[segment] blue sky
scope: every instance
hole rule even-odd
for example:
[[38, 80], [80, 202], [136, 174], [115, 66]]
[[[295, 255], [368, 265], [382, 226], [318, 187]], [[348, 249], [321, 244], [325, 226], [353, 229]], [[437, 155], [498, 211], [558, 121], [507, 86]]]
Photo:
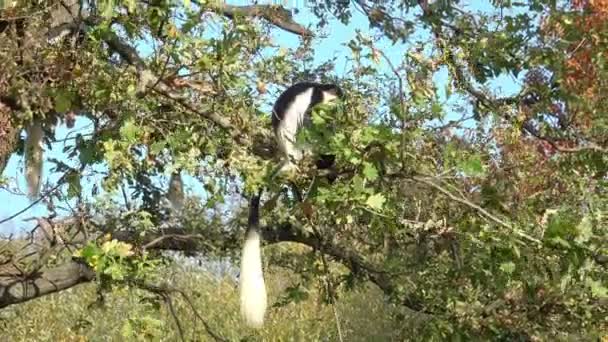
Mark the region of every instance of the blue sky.
[[[349, 25], [344, 25], [335, 19], [330, 21], [328, 33], [328, 37], [315, 41], [315, 62], [320, 63], [336, 56], [338, 57], [335, 70], [336, 75], [340, 76], [351, 67], [346, 60], [351, 57], [351, 50], [344, 45], [351, 39], [355, 37], [357, 30], [364, 32], [369, 32], [369, 25], [366, 17], [355, 9]], [[47, 214], [44, 204], [38, 204], [15, 219], [0, 225], [0, 235], [32, 227], [33, 222], [22, 220], [28, 218]], [[0, 208], [0, 220], [30, 205], [29, 201], [25, 196], [13, 194], [0, 189], [0, 203], [4, 203]], [[9, 178], [10, 185], [17, 184], [21, 190], [25, 191], [25, 182], [22, 172], [23, 162], [21, 157], [13, 155], [10, 160], [4, 172], [4, 176]], [[393, 46], [388, 40], [378, 42], [376, 46], [384, 51], [393, 64], [399, 65], [408, 45], [399, 44]], [[296, 21], [304, 24], [315, 23], [317, 19], [305, 5], [306, 1], [287, 1], [287, 7], [292, 9], [297, 8], [299, 12], [294, 16]], [[501, 90], [501, 95], [510, 95], [519, 89], [518, 82], [507, 76], [491, 81], [491, 89]], [[76, 132], [85, 133], [90, 132], [90, 123], [85, 119], [78, 119], [74, 128], [69, 130], [64, 126], [57, 127], [56, 138], [60, 140]], [[273, 32], [275, 42], [287, 48], [296, 48], [299, 43], [299, 38], [292, 34], [277, 29]], [[45, 158], [55, 158], [61, 160], [66, 160], [66, 156], [62, 151], [62, 143], [55, 143], [52, 150], [45, 150]], [[50, 173], [51, 163], [44, 163], [43, 181], [54, 185], [60, 175]], [[200, 196], [203, 188], [196, 180], [188, 177], [185, 181], [188, 190]], [[487, 11], [492, 8], [487, 1], [471, 1], [467, 8], [480, 11]], [[435, 78], [436, 84], [444, 84], [447, 79], [447, 72], [443, 71], [436, 74]], [[87, 179], [83, 181], [84, 190], [90, 193], [90, 187], [100, 179]], [[390, 71], [383, 60], [378, 68], [389, 75]], [[431, 39], [427, 36], [421, 35], [412, 37], [411, 41]], [[252, 3], [248, 1], [229, 1], [230, 4], [241, 5]], [[139, 49], [145, 51], [148, 47], [141, 45]], [[449, 101], [460, 101], [457, 97]], [[269, 97], [268, 104], [273, 101]], [[269, 3], [262, 1], [258, 3]]]

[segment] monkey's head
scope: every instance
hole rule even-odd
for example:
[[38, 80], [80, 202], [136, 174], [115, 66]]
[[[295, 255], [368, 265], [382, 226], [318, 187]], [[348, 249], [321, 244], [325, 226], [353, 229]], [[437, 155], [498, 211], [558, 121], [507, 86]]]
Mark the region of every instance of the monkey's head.
[[333, 101], [337, 99], [343, 99], [344, 95], [342, 89], [338, 86], [334, 84], [324, 84], [320, 87], [322, 92], [323, 98], [323, 102], [325, 103]]

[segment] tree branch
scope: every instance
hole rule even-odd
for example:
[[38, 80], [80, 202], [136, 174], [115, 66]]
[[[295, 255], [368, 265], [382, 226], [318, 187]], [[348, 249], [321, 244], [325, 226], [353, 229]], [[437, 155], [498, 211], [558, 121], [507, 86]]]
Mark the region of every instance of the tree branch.
[[12, 99], [0, 95], [0, 175], [2, 174], [6, 166], [11, 155], [16, 148], [19, 137], [20, 130], [13, 120], [14, 116], [13, 111], [20, 109], [17, 103], [13, 102]]
[[[143, 97], [149, 89], [177, 103], [186, 109], [203, 117], [209, 120], [220, 127], [228, 131], [231, 137], [238, 141], [242, 141], [242, 135], [240, 131], [236, 130], [230, 121], [225, 117], [213, 112], [209, 112], [198, 110], [195, 105], [186, 100], [186, 98], [172, 89], [173, 84], [168, 84], [166, 80], [160, 79], [153, 71], [148, 68], [143, 60], [138, 54], [136, 49], [128, 44], [122, 41], [118, 35], [113, 32], [109, 32], [104, 39], [110, 49], [115, 52], [125, 61], [136, 68], [139, 80], [138, 89], [138, 96]], [[85, 20], [89, 24], [96, 24], [98, 19], [90, 18]]]
[[294, 21], [290, 12], [281, 6], [271, 5], [259, 5], [239, 6], [223, 4], [219, 6], [219, 11], [225, 16], [231, 19], [237, 16], [250, 17], [259, 17], [264, 19], [278, 27], [289, 32], [303, 36], [313, 36], [312, 32], [307, 29], [303, 26]]
[[[42, 270], [25, 277], [21, 271], [14, 269], [10, 272], [0, 272], [0, 308], [30, 300], [48, 294], [60, 291], [94, 279], [95, 273], [85, 264], [72, 261], [61, 266]], [[368, 279], [375, 284], [387, 295], [392, 295], [396, 293], [396, 286], [390, 278], [390, 274], [377, 268], [352, 249], [325, 241], [321, 241], [318, 237], [306, 233], [289, 223], [282, 223], [274, 226], [265, 226], [260, 229], [263, 238], [267, 243], [296, 242], [306, 245], [332, 257], [347, 267], [354, 273]], [[157, 234], [148, 234], [143, 242], [136, 232], [123, 231], [112, 233], [113, 237], [118, 240], [144, 246], [148, 249], [181, 251], [188, 252], [200, 252], [209, 251], [214, 248], [226, 248], [235, 244], [237, 240], [237, 233], [226, 233], [219, 241], [209, 241], [210, 237], [199, 234], [187, 234], [182, 228], [164, 228]], [[423, 305], [419, 300], [412, 298], [404, 298], [401, 303], [407, 308], [418, 313], [428, 314]], [[71, 217], [63, 222], [81, 222]], [[29, 291], [16, 291], [21, 288], [27, 288]], [[206, 241], [205, 245], [200, 243]]]
[[61, 291], [72, 287], [79, 284], [93, 280], [96, 273], [83, 263], [73, 261], [68, 263], [23, 277], [21, 271], [14, 266], [4, 267], [0, 271], [0, 308], [15, 304], [24, 302], [49, 294]]
[[562, 146], [559, 140], [552, 137], [546, 136], [541, 134], [538, 129], [537, 130], [529, 120], [522, 125], [522, 129], [537, 139], [545, 142], [549, 144], [554, 149], [559, 152], [566, 153], [574, 153], [586, 151], [593, 151], [603, 153], [608, 153], [608, 148], [599, 145], [593, 142], [589, 141], [584, 145], [579, 145], [572, 147]]
[[[320, 240], [311, 234], [304, 234], [301, 229], [294, 227], [289, 223], [283, 223], [276, 227], [266, 227], [262, 228], [262, 233], [264, 240], [270, 243], [289, 242], [297, 242], [308, 246], [334, 258], [347, 267], [355, 274], [361, 275], [365, 277], [380, 288], [387, 296], [395, 295], [397, 288], [390, 278], [390, 274], [377, 268], [351, 249]], [[402, 298], [401, 304], [412, 311], [421, 314], [433, 314], [424, 308], [423, 303], [416, 299], [411, 297]]]

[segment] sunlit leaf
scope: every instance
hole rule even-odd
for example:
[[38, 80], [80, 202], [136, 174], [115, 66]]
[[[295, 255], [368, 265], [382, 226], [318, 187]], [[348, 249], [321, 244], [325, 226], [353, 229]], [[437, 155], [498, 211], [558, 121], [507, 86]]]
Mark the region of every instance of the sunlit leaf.
[[378, 193], [378, 194], [371, 195], [366, 201], [366, 205], [373, 209], [378, 211], [382, 210], [383, 206], [384, 202], [385, 204], [386, 199], [383, 194]]

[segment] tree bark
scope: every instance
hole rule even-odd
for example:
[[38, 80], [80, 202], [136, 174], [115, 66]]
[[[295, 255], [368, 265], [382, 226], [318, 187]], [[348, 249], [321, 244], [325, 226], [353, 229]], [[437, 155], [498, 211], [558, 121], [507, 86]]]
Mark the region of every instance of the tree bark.
[[[25, 277], [15, 269], [11, 272], [4, 271], [0, 267], [0, 308], [28, 301], [35, 298], [63, 290], [94, 279], [95, 273], [85, 264], [72, 261], [61, 266], [44, 270]], [[347, 267], [354, 273], [368, 279], [382, 290], [386, 295], [392, 295], [395, 290], [395, 286], [389, 274], [367, 261], [355, 251], [347, 247], [320, 240], [313, 235], [305, 234], [298, 228], [289, 223], [284, 223], [274, 226], [267, 226], [260, 229], [265, 243], [295, 242], [303, 244], [330, 256]], [[138, 245], [145, 249], [152, 250], [170, 250], [188, 252], [203, 252], [208, 251], [210, 245], [222, 249], [229, 246], [233, 246], [237, 239], [236, 234], [228, 234], [220, 241], [209, 241], [209, 237], [201, 234], [190, 234], [179, 228], [166, 228], [160, 233], [147, 235], [145, 241], [141, 241], [134, 232], [121, 231], [112, 233], [113, 238], [125, 242], [133, 243], [138, 240]], [[419, 299], [407, 297], [400, 302], [407, 309], [428, 315]], [[86, 242], [80, 240], [79, 245]], [[65, 222], [71, 222], [69, 218]]]
[[12, 154], [15, 150], [19, 139], [19, 132], [12, 119], [12, 109], [0, 100], [0, 175], [2, 174]]
[[24, 302], [46, 295], [67, 289], [81, 283], [93, 280], [96, 273], [83, 263], [73, 261], [56, 267], [40, 271], [28, 276], [22, 276], [20, 271], [14, 267], [2, 267], [6, 269], [0, 269], [0, 308]]

